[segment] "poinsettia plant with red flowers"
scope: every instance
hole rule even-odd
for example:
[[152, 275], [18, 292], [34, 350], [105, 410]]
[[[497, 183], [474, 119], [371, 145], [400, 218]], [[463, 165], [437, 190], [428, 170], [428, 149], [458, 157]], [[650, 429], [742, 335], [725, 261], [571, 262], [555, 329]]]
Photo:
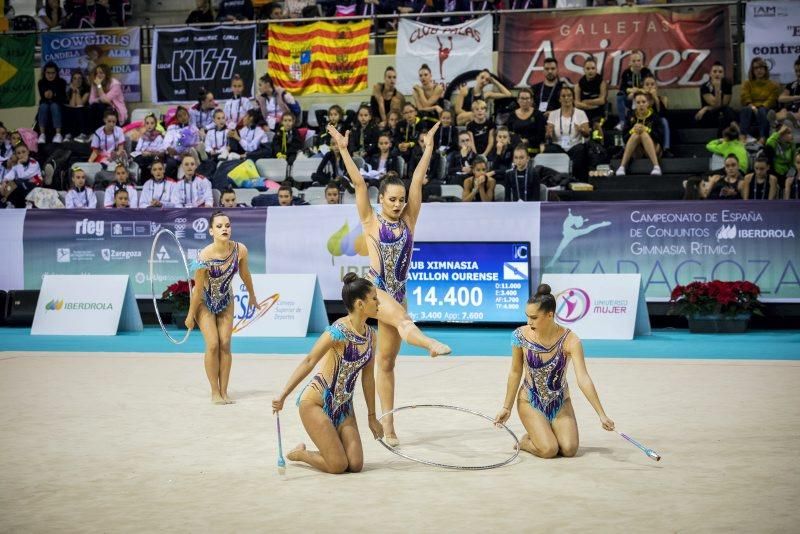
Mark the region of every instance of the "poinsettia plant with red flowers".
[[170, 303], [173, 311], [188, 311], [190, 302], [191, 287], [189, 282], [185, 280], [181, 280], [169, 286], [162, 294], [162, 299], [165, 301]]
[[687, 285], [678, 285], [672, 291], [670, 301], [672, 305], [670, 313], [688, 316], [701, 316], [714, 315], [733, 316], [745, 314], [764, 315], [761, 311], [762, 304], [758, 299], [761, 290], [757, 285], [747, 281], [724, 281], [714, 280], [707, 282], [693, 282]]

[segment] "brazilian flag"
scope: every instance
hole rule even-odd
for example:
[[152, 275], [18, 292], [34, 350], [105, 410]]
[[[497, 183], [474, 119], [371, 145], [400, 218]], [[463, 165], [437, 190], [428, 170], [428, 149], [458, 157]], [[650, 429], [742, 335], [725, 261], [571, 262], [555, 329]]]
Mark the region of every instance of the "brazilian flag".
[[34, 51], [36, 40], [36, 34], [26, 34], [24, 35], [0, 35], [0, 109], [31, 106], [35, 105], [34, 82]]

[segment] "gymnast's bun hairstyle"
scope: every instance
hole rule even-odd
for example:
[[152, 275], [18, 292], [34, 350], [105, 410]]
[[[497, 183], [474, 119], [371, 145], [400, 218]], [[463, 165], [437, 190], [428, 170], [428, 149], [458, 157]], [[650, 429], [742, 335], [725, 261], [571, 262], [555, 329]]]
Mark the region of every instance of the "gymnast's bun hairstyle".
[[554, 296], [553, 297], [551, 287], [547, 284], [540, 284], [535, 294], [529, 298], [527, 304], [535, 304], [539, 306], [539, 310], [545, 313], [555, 312], [556, 304]]
[[224, 212], [220, 210], [215, 210], [211, 215], [209, 219], [209, 226], [213, 226], [214, 220], [215, 218], [220, 217], [228, 217], [228, 215]]
[[369, 281], [360, 277], [356, 273], [349, 272], [343, 277], [342, 300], [348, 312], [353, 311], [355, 304], [357, 300], [365, 300], [373, 288], [373, 284]]

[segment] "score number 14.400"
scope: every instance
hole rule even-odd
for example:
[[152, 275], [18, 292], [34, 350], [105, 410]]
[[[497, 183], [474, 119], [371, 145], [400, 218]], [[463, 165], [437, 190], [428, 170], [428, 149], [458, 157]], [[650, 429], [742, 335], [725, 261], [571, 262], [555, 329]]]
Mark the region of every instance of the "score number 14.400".
[[423, 296], [423, 291], [421, 287], [417, 287], [412, 291], [412, 295], [416, 298], [416, 306], [422, 306], [424, 302], [432, 306], [441, 306], [445, 305], [466, 307], [468, 306], [477, 307], [481, 306], [483, 299], [483, 292], [481, 288], [477, 287], [470, 288], [466, 287], [455, 287], [451, 286], [446, 289], [442, 298], [439, 298], [436, 287], [430, 287]]

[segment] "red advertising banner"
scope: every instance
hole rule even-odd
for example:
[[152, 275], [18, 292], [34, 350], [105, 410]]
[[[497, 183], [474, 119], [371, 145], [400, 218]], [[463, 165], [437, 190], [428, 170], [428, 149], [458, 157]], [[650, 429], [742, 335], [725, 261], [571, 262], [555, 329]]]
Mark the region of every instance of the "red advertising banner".
[[582, 65], [585, 58], [592, 54], [597, 60], [599, 69], [611, 86], [618, 86], [622, 71], [628, 66], [627, 58], [632, 50], [639, 49], [645, 53], [645, 64], [656, 76], [661, 86], [696, 87], [706, 82], [711, 65], [718, 60], [725, 65], [727, 76], [732, 73], [731, 43], [727, 10], [724, 6], [684, 13], [658, 8], [597, 9], [589, 11], [505, 14], [501, 15], [499, 47], [499, 73], [519, 87], [528, 86], [543, 80], [543, 63], [546, 58], [554, 56], [559, 62], [560, 74], [574, 83], [583, 75]]

